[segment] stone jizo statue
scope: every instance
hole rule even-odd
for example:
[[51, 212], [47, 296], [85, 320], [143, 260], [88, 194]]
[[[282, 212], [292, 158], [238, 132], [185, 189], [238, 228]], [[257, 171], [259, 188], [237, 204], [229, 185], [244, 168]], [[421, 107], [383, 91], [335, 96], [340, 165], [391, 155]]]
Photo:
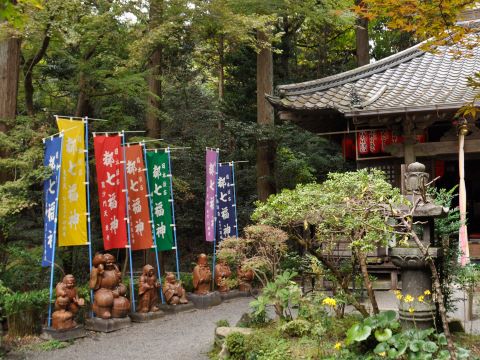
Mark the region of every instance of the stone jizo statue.
[[187, 304], [188, 301], [186, 297], [186, 292], [180, 282], [176, 280], [175, 274], [171, 272], [167, 273], [165, 278], [165, 282], [163, 286], [163, 293], [165, 297], [166, 302], [170, 305]]
[[212, 274], [208, 264], [208, 260], [206, 255], [202, 253], [198, 257], [197, 264], [193, 271], [193, 279], [194, 293], [200, 295], [205, 295], [210, 292], [210, 287]]
[[157, 279], [153, 266], [147, 264], [143, 268], [143, 272], [139, 279], [138, 292], [139, 295], [138, 308], [137, 312], [143, 313], [154, 312], [158, 311], [160, 309], [157, 307], [158, 299], [158, 289], [160, 288], [160, 284]]
[[94, 295], [93, 310], [97, 316], [103, 319], [118, 318], [122, 318], [127, 316], [130, 309], [130, 301], [125, 296], [128, 289], [121, 282], [121, 273], [118, 267], [115, 263], [115, 257], [110, 254], [101, 254], [97, 253], [93, 260], [93, 266], [91, 271], [89, 284], [90, 288], [94, 290]]
[[252, 289], [252, 285], [251, 284], [254, 278], [254, 274], [253, 270], [249, 269], [250, 270], [243, 270], [242, 266], [240, 264], [237, 269], [237, 276], [239, 283], [239, 290], [243, 292], [248, 292]]
[[74, 328], [76, 325], [74, 318], [80, 307], [85, 305], [84, 299], [78, 297], [77, 291], [75, 285], [75, 278], [71, 274], [64, 276], [63, 281], [56, 285], [56, 292], [55, 311], [52, 315], [52, 328], [59, 330], [64, 330]]
[[224, 261], [226, 260], [219, 260], [215, 267], [215, 283], [219, 291], [224, 293], [229, 291], [229, 286], [227, 281], [231, 276], [231, 271], [229, 265]]

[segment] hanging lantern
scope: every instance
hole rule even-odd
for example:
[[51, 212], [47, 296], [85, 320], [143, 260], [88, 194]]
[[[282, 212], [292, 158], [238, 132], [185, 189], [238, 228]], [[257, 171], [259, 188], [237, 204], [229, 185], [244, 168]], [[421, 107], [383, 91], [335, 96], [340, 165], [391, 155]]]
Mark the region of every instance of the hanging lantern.
[[342, 140], [342, 151], [344, 159], [354, 159], [355, 157], [355, 149], [354, 140], [353, 136], [345, 135]]
[[357, 135], [357, 143], [358, 151], [359, 155], [365, 155], [369, 154], [370, 143], [369, 138], [369, 132], [367, 131], [359, 131]]
[[426, 138], [425, 134], [418, 134], [420, 135], [416, 135], [416, 141], [419, 143], [424, 143], [426, 142]]
[[381, 132], [379, 131], [370, 131], [369, 134], [369, 149], [371, 154], [376, 154], [380, 152], [381, 150]]
[[404, 142], [404, 140], [403, 136], [399, 136], [392, 133], [392, 143], [395, 144], [399, 144]]
[[392, 131], [390, 130], [384, 130], [382, 131], [381, 132], [381, 151], [385, 153], [386, 152], [386, 147], [392, 143]]

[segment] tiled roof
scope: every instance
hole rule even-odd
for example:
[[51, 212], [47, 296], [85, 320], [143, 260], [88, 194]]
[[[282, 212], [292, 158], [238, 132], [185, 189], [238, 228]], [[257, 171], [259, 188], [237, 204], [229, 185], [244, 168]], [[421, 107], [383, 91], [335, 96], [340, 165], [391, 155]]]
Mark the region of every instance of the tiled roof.
[[279, 109], [296, 110], [311, 110], [334, 109], [348, 116], [375, 113], [392, 113], [416, 110], [458, 108], [465, 103], [473, 100], [475, 96], [474, 90], [467, 85], [467, 78], [480, 71], [480, 46], [476, 46], [471, 52], [471, 56], [464, 56], [456, 59], [447, 46], [438, 48], [435, 53], [421, 51], [420, 44], [381, 60], [343, 73], [317, 80], [294, 84], [277, 86], [278, 97], [267, 96], [268, 100]]

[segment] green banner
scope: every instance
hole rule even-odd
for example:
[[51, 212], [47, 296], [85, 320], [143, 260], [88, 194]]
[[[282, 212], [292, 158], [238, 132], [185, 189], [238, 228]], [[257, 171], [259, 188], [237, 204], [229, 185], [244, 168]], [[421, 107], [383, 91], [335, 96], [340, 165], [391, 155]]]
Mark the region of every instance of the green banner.
[[153, 152], [151, 151], [146, 153], [148, 165], [147, 167], [153, 211], [153, 220], [157, 245], [157, 250], [162, 251], [171, 250], [174, 246], [172, 219], [171, 187], [171, 178], [169, 168], [169, 160], [168, 153], [162, 152]]

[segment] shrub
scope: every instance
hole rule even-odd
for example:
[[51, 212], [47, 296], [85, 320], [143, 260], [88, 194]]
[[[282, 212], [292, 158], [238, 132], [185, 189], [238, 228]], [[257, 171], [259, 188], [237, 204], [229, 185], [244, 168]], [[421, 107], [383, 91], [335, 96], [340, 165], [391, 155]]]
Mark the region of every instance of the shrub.
[[221, 319], [216, 322], [216, 326], [219, 327], [228, 327], [230, 326], [229, 321], [225, 319]]
[[246, 349], [245, 344], [245, 335], [237, 332], [233, 332], [226, 336], [225, 343], [226, 347], [230, 354], [230, 358], [233, 359], [240, 360], [245, 358]]
[[301, 319], [296, 319], [291, 321], [290, 321], [281, 326], [281, 330], [290, 336], [295, 337], [301, 337], [308, 334], [310, 331], [312, 327], [311, 323], [309, 321]]

